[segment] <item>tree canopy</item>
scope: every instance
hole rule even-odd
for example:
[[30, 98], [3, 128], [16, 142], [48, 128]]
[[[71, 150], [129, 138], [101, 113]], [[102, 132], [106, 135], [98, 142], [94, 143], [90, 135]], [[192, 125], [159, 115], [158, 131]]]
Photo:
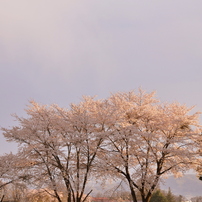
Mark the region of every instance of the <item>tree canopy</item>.
[[66, 188], [68, 201], [79, 202], [85, 201], [92, 190], [87, 190], [86, 184], [90, 178], [107, 176], [116, 179], [120, 179], [127, 182], [134, 202], [137, 202], [136, 193], [140, 192], [143, 202], [148, 202], [162, 177], [168, 174], [173, 174], [178, 175], [182, 174], [194, 166], [199, 157], [199, 142], [201, 139], [201, 127], [199, 124], [199, 112], [191, 114], [192, 109], [178, 103], [163, 103], [156, 99], [154, 92], [148, 93], [141, 89], [136, 93], [135, 91], [113, 94], [107, 99], [96, 99], [92, 97], [83, 97], [83, 100], [77, 104], [71, 104], [69, 108], [62, 108], [57, 105], [41, 105], [33, 101], [26, 110], [28, 117], [24, 118], [14, 116], [20, 125], [8, 129], [2, 128], [5, 138], [9, 141], [14, 141], [19, 143], [19, 151], [17, 155], [21, 157], [21, 163], [26, 171], [31, 177], [29, 182], [36, 186], [54, 190], [54, 196], [60, 202], [62, 202], [58, 193], [61, 182]]

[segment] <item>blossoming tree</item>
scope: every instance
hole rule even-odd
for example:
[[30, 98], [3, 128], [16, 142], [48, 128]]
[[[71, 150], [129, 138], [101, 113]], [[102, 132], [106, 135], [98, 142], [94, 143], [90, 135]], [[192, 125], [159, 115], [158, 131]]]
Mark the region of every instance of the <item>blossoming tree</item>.
[[28, 118], [22, 118], [15, 116], [19, 123], [19, 125], [10, 129], [3, 128], [4, 136], [10, 141], [14, 141], [19, 143], [19, 155], [24, 158], [24, 168], [29, 172], [32, 177], [29, 181], [34, 185], [48, 190], [51, 188], [54, 192], [54, 197], [60, 202], [61, 202], [61, 198], [59, 195], [59, 183], [61, 179], [66, 187], [68, 198], [68, 202], [72, 201], [77, 202], [85, 201], [92, 190], [86, 190], [86, 185], [91, 173], [94, 162], [103, 139], [102, 134], [105, 129], [103, 119], [101, 123], [100, 120], [102, 117], [99, 113], [104, 106], [102, 102], [98, 100], [94, 102], [93, 98], [85, 98], [78, 105], [72, 104], [70, 109], [59, 108], [57, 105], [45, 106], [32, 101], [27, 110]]
[[147, 202], [149, 201], [154, 190], [162, 177], [168, 174], [178, 175], [190, 169], [199, 156], [198, 155], [199, 147], [198, 140], [201, 140], [200, 126], [198, 122], [199, 113], [190, 114], [191, 109], [178, 103], [166, 104], [161, 103], [154, 98], [154, 93], [146, 93], [141, 88], [137, 94], [133, 92], [125, 93], [119, 93], [112, 95], [109, 99], [109, 110], [113, 111], [116, 117], [110, 134], [106, 140], [106, 146], [103, 151], [102, 162], [113, 176], [115, 174], [128, 182], [134, 202], [137, 202], [136, 193], [140, 192], [143, 202]]
[[66, 188], [68, 202], [82, 202], [86, 200], [92, 190], [86, 190], [87, 181], [93, 176], [110, 176], [114, 178], [121, 179], [128, 183], [133, 201], [137, 202], [137, 192], [141, 194], [142, 202], [149, 202], [152, 194], [161, 179], [167, 174], [173, 174], [178, 175], [184, 173], [192, 167], [199, 157], [198, 151], [200, 146], [198, 143], [201, 138], [201, 130], [198, 121], [199, 113], [190, 113], [191, 109], [178, 103], [164, 104], [155, 98], [155, 92], [147, 93], [140, 89], [138, 93], [132, 92], [112, 94], [108, 99], [100, 100], [96, 100], [90, 97], [84, 97], [82, 101], [78, 104], [71, 104], [69, 109], [61, 108], [57, 105], [45, 106], [32, 101], [27, 110], [28, 117], [24, 118], [16, 117], [20, 125], [9, 129], [3, 128], [4, 136], [10, 141], [14, 141], [19, 143], [19, 154], [23, 160], [28, 173], [32, 176], [29, 182], [43, 188], [53, 189], [54, 197], [60, 202], [62, 201], [59, 195], [59, 185], [62, 181]]

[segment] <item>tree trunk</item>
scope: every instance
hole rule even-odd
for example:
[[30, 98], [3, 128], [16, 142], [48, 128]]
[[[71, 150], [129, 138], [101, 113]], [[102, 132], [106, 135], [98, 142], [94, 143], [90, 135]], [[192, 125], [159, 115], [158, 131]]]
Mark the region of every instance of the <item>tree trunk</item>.
[[79, 196], [76, 200], [76, 202], [81, 202], [81, 198]]
[[132, 187], [131, 191], [131, 195], [132, 195], [133, 202], [137, 202], [137, 198], [136, 197], [135, 192]]
[[3, 195], [0, 202], [3, 202], [4, 196], [6, 195]]
[[150, 191], [146, 196], [144, 193], [141, 193], [142, 202], [149, 202], [151, 198], [152, 195]]
[[69, 192], [68, 195], [67, 202], [71, 202], [71, 192]]
[[133, 202], [137, 202], [136, 194], [135, 193], [134, 188], [130, 179], [128, 179], [129, 183], [130, 190]]
[[142, 202], [149, 202], [151, 198], [151, 197], [148, 198], [142, 197]]
[[58, 201], [58, 202], [62, 202], [62, 200], [61, 200], [59, 195], [58, 194], [56, 190], [54, 190], [55, 195]]

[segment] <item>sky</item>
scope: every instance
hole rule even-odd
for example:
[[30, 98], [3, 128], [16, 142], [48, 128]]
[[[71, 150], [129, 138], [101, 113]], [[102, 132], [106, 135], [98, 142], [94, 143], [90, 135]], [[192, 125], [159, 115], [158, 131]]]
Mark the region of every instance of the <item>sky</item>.
[[[83, 94], [100, 98], [106, 98], [112, 93], [136, 90], [140, 87], [148, 92], [155, 91], [158, 98], [164, 102], [173, 102], [177, 101], [188, 106], [196, 105], [195, 109], [202, 112], [202, 13], [202, 0], [171, 0], [167, 1], [155, 0], [148, 1], [132, 0], [62, 0], [58, 1], [52, 0], [0, 0], [0, 92], [1, 96], [0, 103], [0, 127], [11, 127], [17, 124], [11, 115], [15, 113], [20, 116], [26, 117], [25, 109], [31, 99], [42, 104], [57, 104], [62, 107], [68, 107], [70, 103], [79, 102]], [[15, 152], [17, 148], [16, 144], [6, 142], [0, 130], [0, 153]]]

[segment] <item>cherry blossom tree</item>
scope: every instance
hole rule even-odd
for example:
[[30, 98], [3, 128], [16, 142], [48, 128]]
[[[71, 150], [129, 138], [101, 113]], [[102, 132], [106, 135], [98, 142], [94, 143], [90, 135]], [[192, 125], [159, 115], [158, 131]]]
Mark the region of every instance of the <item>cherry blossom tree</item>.
[[61, 202], [61, 199], [58, 193], [58, 182], [62, 179], [66, 187], [69, 202], [72, 201], [76, 202], [85, 201], [92, 190], [85, 192], [86, 185], [91, 173], [94, 162], [103, 139], [102, 135], [105, 129], [104, 123], [107, 119], [102, 118], [101, 112], [104, 105], [102, 101], [94, 101], [95, 99], [86, 97], [79, 105], [72, 104], [70, 109], [61, 108], [55, 105], [48, 106], [44, 105], [40, 105], [33, 101], [27, 110], [28, 118], [22, 118], [15, 116], [19, 123], [19, 125], [10, 129], [3, 128], [4, 136], [10, 141], [14, 141], [19, 143], [19, 154], [24, 156], [25, 164], [33, 177], [32, 178], [31, 183], [45, 188], [48, 183], [50, 189], [54, 190], [54, 195], [59, 202]]
[[101, 155], [102, 159], [101, 163], [114, 177], [115, 173], [119, 177], [128, 182], [134, 202], [137, 202], [136, 193], [140, 192], [143, 202], [148, 202], [150, 199], [152, 194], [162, 177], [168, 174], [180, 175], [190, 169], [196, 161], [198, 157], [198, 140], [201, 140], [200, 126], [198, 122], [199, 113], [190, 114], [191, 109], [178, 103], [166, 104], [161, 103], [154, 98], [154, 93], [147, 93], [140, 89], [138, 93], [133, 92], [125, 93], [119, 93], [112, 95], [109, 99], [109, 103], [111, 106], [107, 109], [114, 112], [115, 119], [113, 127], [111, 127], [111, 133], [106, 140], [106, 146]]
[[[16, 189], [18, 185], [19, 188], [23, 186], [25, 187], [25, 182], [29, 179], [29, 175], [24, 171], [24, 164], [20, 163], [22, 162], [20, 156], [19, 157], [16, 153], [15, 155], [11, 153], [9, 154], [5, 154], [0, 156], [0, 199], [1, 197], [0, 201], [3, 201], [4, 198], [8, 198], [10, 194], [7, 190], [8, 190], [9, 187], [16, 185]], [[17, 191], [16, 193], [16, 198], [17, 196]]]
[[33, 185], [42, 188], [46, 191], [52, 190], [50, 194], [60, 202], [62, 201], [59, 193], [61, 185], [66, 187], [67, 202], [85, 202], [92, 191], [93, 190], [87, 189], [88, 180], [97, 177], [108, 177], [122, 180], [126, 182], [129, 186], [133, 202], [137, 202], [137, 194], [141, 194], [142, 202], [149, 202], [152, 194], [161, 179], [168, 174], [175, 174], [176, 176], [182, 174], [194, 166], [200, 157], [199, 150], [201, 139], [201, 127], [198, 122], [199, 113], [191, 113], [192, 108], [176, 103], [162, 103], [155, 98], [155, 92], [147, 93], [140, 89], [137, 94], [133, 91], [129, 92], [112, 94], [108, 99], [96, 100], [91, 97], [84, 97], [80, 103], [76, 104], [71, 104], [69, 108], [62, 108], [56, 105], [41, 105], [33, 101], [31, 103], [26, 110], [28, 117], [26, 118], [15, 117], [19, 123], [19, 126], [15, 126], [10, 129], [2, 128], [4, 136], [10, 141], [14, 141], [19, 143], [19, 150], [18, 154], [21, 159], [21, 165], [24, 165], [24, 172], [30, 177], [29, 182]]
[[15, 165], [16, 167], [15, 154], [14, 156], [11, 152], [11, 154], [7, 154], [0, 156], [0, 177], [1, 181], [0, 185], [0, 189], [5, 186], [11, 183], [17, 179], [15, 178], [13, 178], [13, 173], [15, 172], [13, 172]]
[[0, 156], [0, 189], [7, 185], [11, 184], [12, 183], [17, 183], [21, 181], [25, 181], [29, 179], [29, 175], [23, 170], [24, 166], [21, 162], [22, 162], [20, 157], [11, 153], [9, 154], [5, 154]]

